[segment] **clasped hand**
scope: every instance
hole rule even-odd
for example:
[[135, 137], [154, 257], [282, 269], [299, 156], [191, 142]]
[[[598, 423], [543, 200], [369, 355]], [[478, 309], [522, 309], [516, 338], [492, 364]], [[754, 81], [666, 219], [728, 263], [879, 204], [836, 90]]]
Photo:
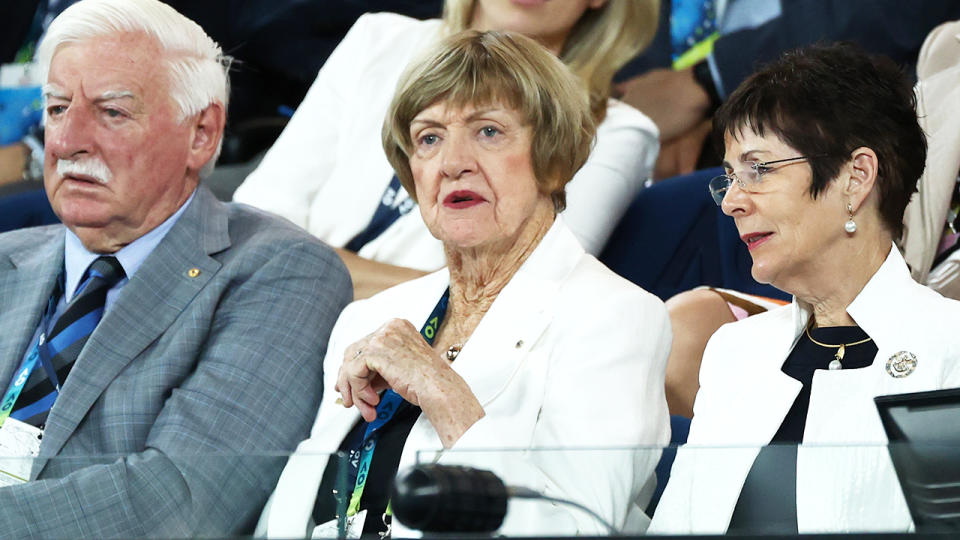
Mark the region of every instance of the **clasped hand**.
[[376, 408], [380, 400], [380, 392], [391, 388], [407, 401], [420, 407], [437, 432], [445, 446], [450, 446], [474, 423], [484, 415], [482, 407], [466, 383], [452, 368], [442, 354], [432, 349], [409, 321], [394, 318], [375, 331], [347, 348], [339, 371], [335, 390], [340, 393], [344, 407], [356, 406], [367, 423], [376, 419]]
[[379, 393], [390, 388], [414, 405], [421, 405], [420, 394], [431, 386], [432, 372], [450, 368], [426, 342], [409, 321], [398, 319], [392, 319], [372, 333], [346, 348], [343, 363], [339, 371], [336, 389], [342, 396], [343, 405], [347, 407], [356, 406], [365, 420], [369, 422], [376, 418], [376, 408], [380, 400]]

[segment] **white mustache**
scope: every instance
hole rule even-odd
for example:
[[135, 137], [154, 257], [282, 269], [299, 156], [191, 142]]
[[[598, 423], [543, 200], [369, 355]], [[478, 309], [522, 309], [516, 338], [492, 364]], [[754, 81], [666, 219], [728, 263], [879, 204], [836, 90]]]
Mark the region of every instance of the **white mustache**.
[[105, 163], [98, 158], [87, 158], [82, 160], [77, 160], [59, 159], [57, 162], [57, 174], [62, 177], [70, 175], [75, 176], [85, 176], [90, 177], [102, 184], [106, 184], [110, 182], [113, 177], [112, 173]]

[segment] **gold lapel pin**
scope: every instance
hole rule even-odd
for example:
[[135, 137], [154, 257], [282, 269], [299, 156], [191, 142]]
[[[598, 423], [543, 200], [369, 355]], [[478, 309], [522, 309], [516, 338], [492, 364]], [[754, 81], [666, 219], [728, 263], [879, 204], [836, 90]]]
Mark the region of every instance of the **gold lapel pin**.
[[191, 268], [187, 271], [187, 273], [188, 277], [193, 278], [195, 278], [199, 276], [201, 272], [199, 268], [195, 267]]
[[886, 370], [889, 375], [894, 378], [902, 378], [907, 376], [914, 372], [918, 363], [917, 357], [913, 353], [906, 351], [900, 351], [891, 356], [886, 363]]

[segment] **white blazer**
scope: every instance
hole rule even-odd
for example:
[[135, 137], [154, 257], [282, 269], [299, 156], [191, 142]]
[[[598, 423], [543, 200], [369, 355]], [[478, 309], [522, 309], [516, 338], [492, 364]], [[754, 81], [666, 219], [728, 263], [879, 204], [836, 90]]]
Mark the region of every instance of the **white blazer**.
[[[646, 528], [641, 510], [649, 499], [660, 448], [636, 449], [640, 446], [661, 446], [669, 441], [669, 422], [663, 387], [665, 364], [672, 339], [667, 315], [661, 300], [614, 274], [585, 251], [558, 217], [546, 236], [499, 295], [452, 365], [469, 385], [486, 412], [447, 452], [425, 416], [419, 418], [405, 443], [400, 469], [422, 461], [467, 465], [494, 471], [509, 484], [526, 486], [554, 496], [573, 499], [593, 509], [617, 527]], [[348, 306], [334, 328], [324, 366], [325, 392], [310, 438], [300, 444], [286, 466], [258, 525], [258, 532], [273, 537], [302, 537], [311, 535], [314, 502], [329, 453], [335, 452], [360, 415], [336, 404], [335, 381], [346, 347], [394, 317], [407, 319], [419, 329], [450, 282], [445, 269]], [[606, 534], [598, 522], [579, 511], [539, 501], [510, 501], [502, 534]], [[589, 451], [530, 451], [535, 448], [554, 449], [571, 447], [593, 448]], [[415, 534], [394, 522], [395, 536]], [[490, 452], [464, 452], [469, 449], [486, 449]], [[521, 449], [508, 453], [491, 449]], [[595, 450], [609, 447], [621, 448], [615, 451]]]
[[[872, 397], [960, 386], [960, 340], [955, 336], [960, 304], [914, 282], [898, 250], [893, 246], [884, 263], [846, 310], [875, 342], [879, 350], [872, 365], [861, 369], [815, 371], [803, 442], [797, 454], [797, 518], [800, 533], [913, 530], [911, 519], [886, 449], [886, 439]], [[649, 532], [676, 534], [721, 534], [726, 531], [743, 484], [761, 446], [771, 441], [803, 385], [781, 371], [781, 366], [803, 332], [810, 315], [810, 307], [795, 300], [792, 304], [722, 327], [709, 341], [700, 372], [700, 385], [687, 444], [679, 450], [666, 490], [657, 509]], [[887, 371], [888, 359], [900, 351], [912, 352], [918, 360], [914, 372], [897, 379]]]

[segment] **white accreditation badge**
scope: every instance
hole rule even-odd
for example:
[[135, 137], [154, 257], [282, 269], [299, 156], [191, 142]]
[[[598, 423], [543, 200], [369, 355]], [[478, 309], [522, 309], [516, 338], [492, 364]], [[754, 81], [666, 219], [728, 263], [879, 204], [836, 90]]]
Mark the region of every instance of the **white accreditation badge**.
[[0, 428], [0, 487], [23, 483], [29, 480], [33, 460], [38, 454], [42, 437], [42, 430], [29, 424], [8, 417]]
[[[365, 509], [358, 512], [355, 515], [346, 517], [346, 531], [345, 538], [350, 539], [359, 539], [363, 530], [364, 522], [368, 511]], [[315, 539], [324, 538], [339, 538], [337, 527], [338, 525], [337, 518], [316, 526], [312, 534], [311, 538]]]

